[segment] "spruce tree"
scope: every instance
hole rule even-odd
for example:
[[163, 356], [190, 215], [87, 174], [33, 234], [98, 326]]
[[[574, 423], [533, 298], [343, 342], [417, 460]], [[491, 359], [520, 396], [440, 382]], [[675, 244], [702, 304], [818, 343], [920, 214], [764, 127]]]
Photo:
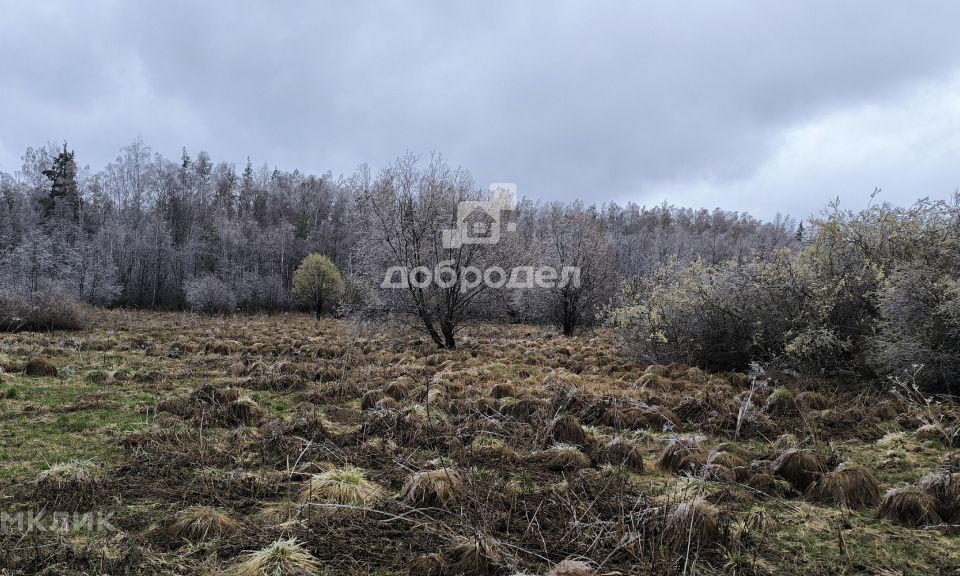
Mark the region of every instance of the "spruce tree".
[[47, 196], [41, 199], [44, 210], [44, 215], [48, 216], [60, 205], [64, 207], [72, 217], [76, 218], [79, 213], [79, 197], [77, 179], [77, 170], [74, 151], [69, 150], [65, 141], [63, 149], [54, 159], [51, 168], [44, 170], [43, 174], [50, 180], [50, 190]]

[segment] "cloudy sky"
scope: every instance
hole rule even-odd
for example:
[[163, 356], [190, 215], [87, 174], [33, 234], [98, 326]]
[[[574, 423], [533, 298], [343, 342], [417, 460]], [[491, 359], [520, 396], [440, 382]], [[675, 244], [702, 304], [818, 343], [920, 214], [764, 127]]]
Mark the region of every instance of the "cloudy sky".
[[876, 186], [888, 201], [906, 204], [921, 196], [947, 198], [960, 183], [960, 3], [859, 1], [485, 2], [57, 2], [0, 2], [0, 171], [17, 171], [24, 148], [67, 139], [82, 163], [98, 169], [139, 136], [156, 151], [176, 159], [182, 146], [242, 165], [248, 155], [258, 164], [315, 172], [350, 173], [361, 161], [379, 167], [405, 151], [442, 152], [450, 162], [471, 169], [479, 183], [515, 181], [521, 194], [535, 198], [719, 206], [771, 217], [778, 211], [805, 218], [834, 197], [852, 209], [863, 206]]

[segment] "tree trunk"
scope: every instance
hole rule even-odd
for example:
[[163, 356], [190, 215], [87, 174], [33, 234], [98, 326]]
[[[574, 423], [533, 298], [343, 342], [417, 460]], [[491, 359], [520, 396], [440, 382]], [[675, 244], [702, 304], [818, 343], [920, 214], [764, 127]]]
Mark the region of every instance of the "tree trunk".
[[563, 335], [568, 337], [572, 336], [574, 332], [579, 319], [576, 300], [576, 294], [571, 294], [565, 290], [562, 297], [561, 314], [561, 328]]
[[322, 298], [318, 298], [315, 302], [315, 315], [317, 319], [320, 319], [322, 312], [323, 306], [323, 302]]
[[440, 335], [435, 328], [430, 314], [421, 308], [418, 312], [418, 315], [423, 323], [426, 330], [435, 344], [440, 348], [444, 348], [444, 342]]
[[443, 340], [440, 335], [429, 320], [424, 319], [424, 323], [426, 327], [428, 333], [435, 344], [441, 349], [445, 347]]
[[441, 328], [444, 339], [444, 347], [450, 350], [456, 349], [454, 325], [448, 322], [441, 322]]

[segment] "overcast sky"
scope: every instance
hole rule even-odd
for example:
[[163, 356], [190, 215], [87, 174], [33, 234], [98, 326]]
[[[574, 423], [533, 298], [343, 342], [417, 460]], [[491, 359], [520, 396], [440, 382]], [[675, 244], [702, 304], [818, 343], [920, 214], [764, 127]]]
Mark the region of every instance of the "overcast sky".
[[177, 159], [182, 146], [242, 165], [249, 155], [254, 163], [312, 172], [350, 173], [362, 161], [378, 168], [405, 151], [442, 152], [452, 164], [471, 168], [478, 182], [517, 182], [520, 194], [535, 198], [724, 207], [771, 218], [778, 211], [805, 218], [837, 195], [848, 208], [862, 207], [875, 186], [889, 202], [908, 203], [923, 195], [945, 199], [960, 183], [960, 3], [851, 1], [551, 2], [55, 2], [0, 2], [0, 171], [17, 171], [24, 148], [67, 139], [82, 163], [98, 169], [139, 136], [156, 151]]

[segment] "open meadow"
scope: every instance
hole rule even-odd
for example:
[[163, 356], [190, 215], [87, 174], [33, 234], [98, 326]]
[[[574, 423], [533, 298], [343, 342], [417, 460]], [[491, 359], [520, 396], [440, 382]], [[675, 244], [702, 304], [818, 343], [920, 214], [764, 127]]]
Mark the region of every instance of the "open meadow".
[[324, 2], [0, 2], [0, 576], [960, 576], [960, 41], [960, 2], [700, 2]]
[[[600, 329], [571, 339], [535, 326], [475, 324], [465, 329], [457, 350], [439, 352], [430, 341], [399, 327], [291, 314], [213, 318], [185, 313], [100, 311], [88, 330], [6, 334], [0, 340], [0, 506], [6, 523], [0, 537], [0, 568], [4, 574], [556, 574], [958, 574], [960, 535], [960, 457], [950, 447], [958, 412], [953, 405], [929, 405], [885, 392], [848, 391], [802, 379], [773, 381], [738, 373], [713, 374], [679, 365], [638, 365], [619, 356], [613, 334]], [[99, 513], [106, 522], [76, 525], [84, 513]], [[15, 524], [40, 513], [46, 514], [29, 530]]]

